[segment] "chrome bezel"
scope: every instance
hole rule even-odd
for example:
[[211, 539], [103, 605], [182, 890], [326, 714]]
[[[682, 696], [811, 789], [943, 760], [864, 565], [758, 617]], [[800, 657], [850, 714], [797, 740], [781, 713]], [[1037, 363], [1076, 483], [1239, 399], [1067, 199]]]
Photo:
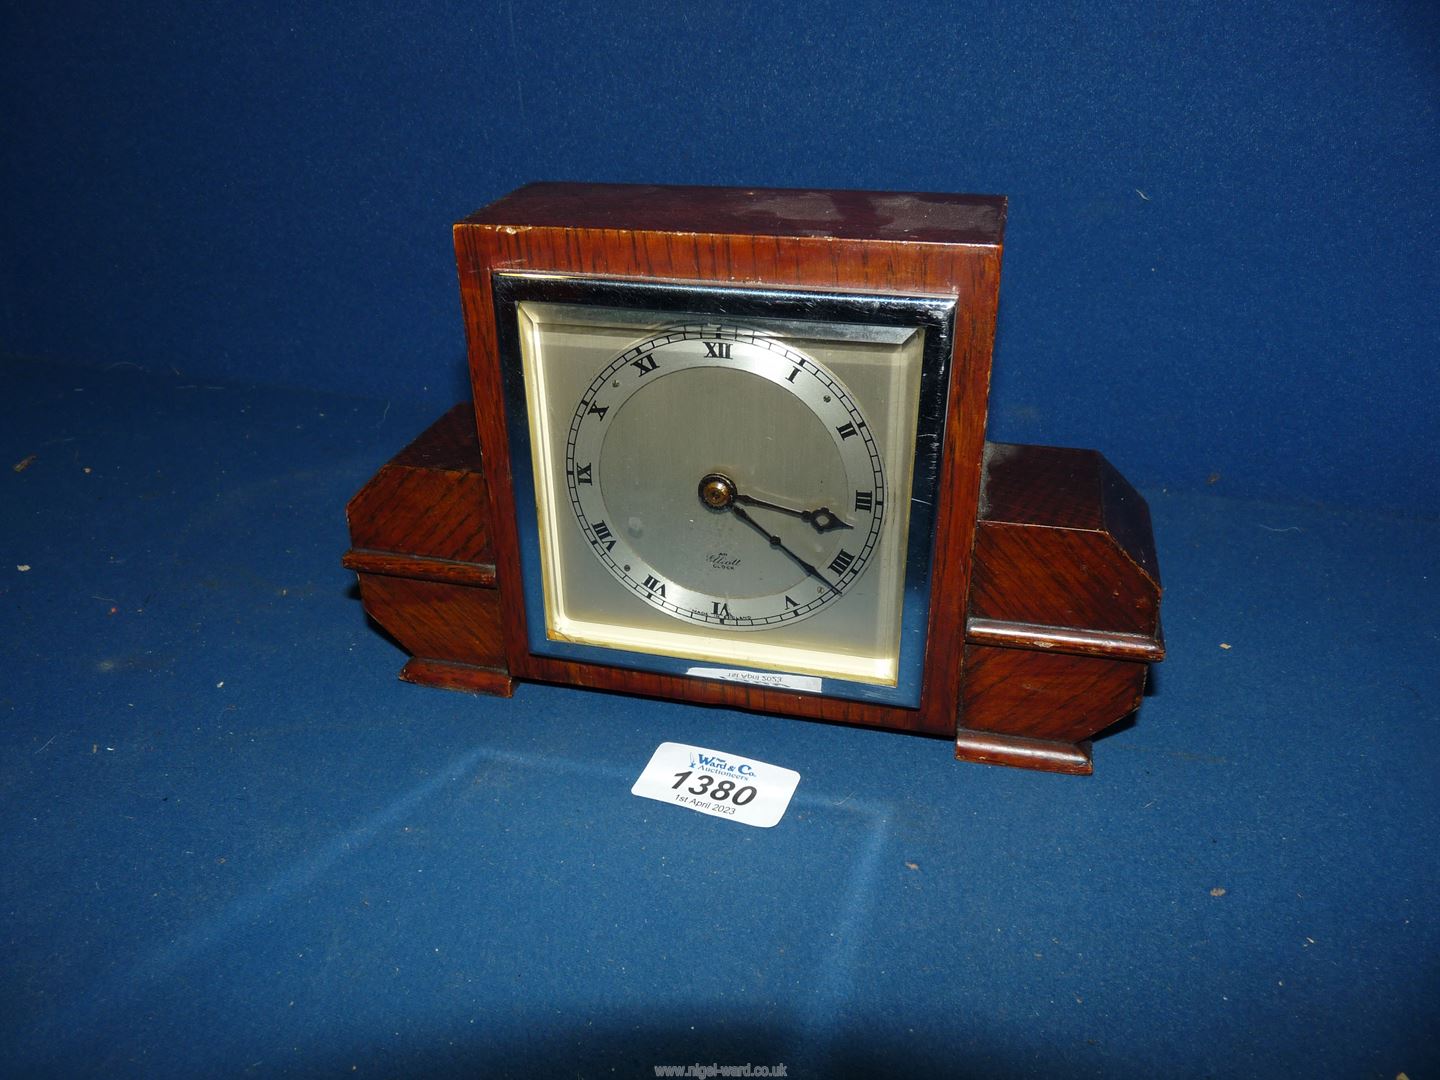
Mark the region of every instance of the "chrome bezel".
[[[946, 297], [728, 286], [699, 283], [625, 279], [549, 272], [494, 271], [491, 279], [508, 440], [528, 648], [536, 656], [693, 678], [694, 660], [549, 639], [547, 632], [531, 441], [520, 339], [519, 304], [538, 302], [662, 312], [679, 322], [688, 319], [760, 320], [776, 333], [802, 332], [807, 325], [924, 328], [924, 332], [896, 686], [882, 686], [830, 677], [807, 681], [806, 689], [837, 698], [919, 708], [930, 607], [938, 489], [957, 297]], [[733, 667], [762, 677], [788, 674], [738, 664]]]

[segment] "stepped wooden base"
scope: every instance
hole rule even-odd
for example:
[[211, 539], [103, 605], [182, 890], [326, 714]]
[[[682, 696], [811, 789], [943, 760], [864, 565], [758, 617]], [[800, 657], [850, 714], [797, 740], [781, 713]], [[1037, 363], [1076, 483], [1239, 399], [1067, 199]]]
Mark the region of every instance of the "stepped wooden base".
[[413, 658], [401, 668], [399, 678], [408, 682], [445, 689], [507, 697], [512, 696], [514, 683], [507, 671], [473, 666], [446, 661]]
[[1079, 775], [1089, 775], [1093, 770], [1089, 740], [1076, 744], [960, 728], [956, 738], [956, 757], [963, 760]]
[[[1131, 486], [1095, 451], [988, 444], [965, 640], [964, 682], [955, 740], [957, 758], [1070, 774], [1091, 773], [1090, 738], [1138, 709], [1149, 663], [1164, 659], [1164, 643], [1159, 621], [1160, 584], [1147, 507]], [[399, 673], [406, 682], [509, 697], [514, 685], [504, 657], [501, 608], [487, 520], [488, 504], [473, 408], [456, 406], [376, 474], [347, 507], [353, 546], [342, 561], [359, 576], [363, 608], [412, 656]]]

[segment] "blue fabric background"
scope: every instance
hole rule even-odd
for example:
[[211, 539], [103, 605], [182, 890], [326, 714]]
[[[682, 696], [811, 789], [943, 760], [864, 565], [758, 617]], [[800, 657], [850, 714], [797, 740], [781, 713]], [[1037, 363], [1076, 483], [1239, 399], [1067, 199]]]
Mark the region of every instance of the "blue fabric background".
[[[0, 389], [0, 1047], [0, 1075], [649, 1075], [662, 1062], [789, 1063], [792, 1076], [1431, 1076], [1440, 1074], [1440, 786], [1436, 455], [1440, 345], [1440, 7], [1427, 3], [905, 5], [892, 3], [380, 5], [8, 3], [0, 11]], [[423, 690], [394, 680], [404, 655], [365, 622], [346, 570], [343, 503], [377, 467], [463, 394], [463, 345], [448, 226], [472, 208], [532, 178], [969, 190], [1012, 197], [990, 436], [1102, 448], [1150, 499], [1164, 578], [1168, 648], [1137, 721], [1102, 738], [1088, 780], [954, 764], [946, 742], [529, 684], [508, 701]], [[658, 742], [684, 741], [799, 769], [804, 779], [785, 821], [763, 833], [632, 797], [628, 789]]]
[[517, 3], [504, 4], [172, 5], [8, 4], [0, 34], [0, 351], [85, 364], [128, 362], [159, 371], [447, 404], [461, 395], [462, 342], [448, 227], [459, 216], [531, 178], [993, 191], [1012, 197], [990, 434], [1000, 439], [1100, 446], [1140, 486], [1204, 487], [1229, 495], [1402, 509], [1433, 502], [1440, 318], [1435, 186], [1440, 167], [1440, 9], [1433, 4], [1143, 3], [936, 5], [814, 0], [789, 5]]

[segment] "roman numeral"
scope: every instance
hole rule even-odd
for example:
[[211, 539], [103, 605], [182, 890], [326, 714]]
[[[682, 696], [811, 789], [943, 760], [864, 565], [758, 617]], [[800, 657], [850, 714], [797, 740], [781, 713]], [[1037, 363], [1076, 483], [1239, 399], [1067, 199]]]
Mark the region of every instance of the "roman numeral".
[[796, 366], [787, 377], [786, 382], [794, 383], [796, 376], [801, 372], [801, 367]]
[[728, 618], [733, 617], [728, 607], [728, 603], [723, 603], [719, 601], [712, 601], [712, 614], [724, 618]]
[[652, 574], [647, 576], [644, 582], [644, 587], [652, 593], [664, 597], [666, 594], [666, 584], [662, 582]]
[[596, 415], [603, 421], [606, 413], [608, 412], [608, 407], [600, 407], [592, 403], [588, 411], [587, 415]]
[[597, 546], [603, 544], [606, 548], [607, 553], [613, 550], [616, 544], [611, 531], [607, 524], [602, 521], [592, 523], [592, 530], [596, 539]]
[[873, 510], [873, 491], [856, 491], [854, 499], [854, 509], [857, 511], [869, 512]]
[[650, 355], [646, 355], [631, 361], [632, 366], [636, 368], [642, 376], [646, 373], [656, 369], [658, 362], [654, 356]]
[[842, 548], [841, 550], [829, 564], [829, 569], [837, 575], [842, 575], [846, 573], [855, 560], [855, 556]]
[[705, 341], [706, 355], [707, 358], [722, 358], [727, 359], [731, 358], [731, 343], [727, 342], [709, 341]]
[[858, 430], [855, 425], [848, 422], [836, 429], [842, 440], [842, 441], [856, 435]]
[[574, 473], [577, 484], [593, 485], [592, 472], [593, 463], [588, 463], [583, 465], [577, 465]]

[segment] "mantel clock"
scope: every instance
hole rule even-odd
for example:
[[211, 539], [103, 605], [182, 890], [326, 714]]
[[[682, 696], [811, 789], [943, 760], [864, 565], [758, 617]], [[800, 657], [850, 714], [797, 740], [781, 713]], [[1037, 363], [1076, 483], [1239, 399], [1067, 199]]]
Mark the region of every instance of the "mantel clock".
[[951, 737], [961, 758], [1073, 772], [1090, 771], [1089, 736], [1138, 706], [1146, 663], [1161, 658], [1158, 575], [1144, 501], [1094, 452], [986, 444], [985, 422], [1006, 206], [997, 196], [534, 183], [457, 223], [455, 238], [474, 404], [457, 407], [383, 469], [350, 503], [351, 567], [359, 572], [366, 609], [414, 655], [401, 675], [418, 682], [508, 695], [514, 679], [538, 680]]

